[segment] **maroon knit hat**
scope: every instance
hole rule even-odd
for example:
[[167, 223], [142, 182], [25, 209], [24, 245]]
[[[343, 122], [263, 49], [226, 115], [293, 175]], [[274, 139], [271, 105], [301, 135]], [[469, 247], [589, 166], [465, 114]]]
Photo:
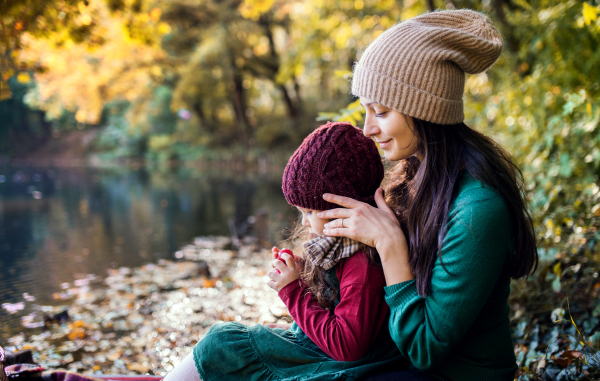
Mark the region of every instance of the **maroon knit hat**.
[[360, 129], [344, 122], [329, 122], [311, 133], [291, 157], [284, 171], [282, 187], [287, 202], [292, 205], [311, 210], [326, 210], [341, 207], [325, 201], [321, 196], [325, 193], [329, 193], [349, 197], [375, 206], [374, 195], [384, 176], [384, 170], [381, 158], [374, 142], [369, 138], [365, 137]]

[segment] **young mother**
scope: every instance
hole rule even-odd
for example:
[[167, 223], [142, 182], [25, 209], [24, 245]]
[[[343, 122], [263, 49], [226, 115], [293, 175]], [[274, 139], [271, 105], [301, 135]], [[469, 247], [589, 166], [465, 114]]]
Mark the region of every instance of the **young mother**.
[[[390, 331], [402, 355], [411, 361], [411, 368], [443, 380], [513, 380], [517, 368], [511, 337], [507, 300], [510, 290], [510, 279], [526, 276], [537, 267], [537, 254], [532, 221], [523, 200], [523, 183], [520, 172], [512, 162], [508, 154], [489, 138], [465, 125], [462, 98], [466, 73], [473, 74], [483, 72], [493, 65], [502, 51], [502, 38], [486, 16], [468, 9], [428, 13], [396, 25], [385, 32], [368, 46], [354, 70], [352, 93], [359, 97], [366, 111], [364, 133], [377, 141], [389, 161], [400, 161], [390, 174], [384, 195], [380, 188], [376, 195], [378, 208], [341, 196], [325, 194], [323, 199], [344, 207], [321, 212], [320, 217], [334, 220], [326, 225], [325, 235], [350, 237], [376, 248], [381, 258], [386, 280], [386, 301], [391, 310]], [[414, 373], [397, 372], [374, 376], [372, 380], [408, 380]]]

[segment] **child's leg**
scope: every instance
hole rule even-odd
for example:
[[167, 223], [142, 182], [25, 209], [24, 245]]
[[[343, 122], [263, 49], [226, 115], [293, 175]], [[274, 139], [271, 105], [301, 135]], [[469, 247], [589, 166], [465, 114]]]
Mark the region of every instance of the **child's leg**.
[[194, 360], [192, 352], [183, 359], [162, 381], [201, 381]]

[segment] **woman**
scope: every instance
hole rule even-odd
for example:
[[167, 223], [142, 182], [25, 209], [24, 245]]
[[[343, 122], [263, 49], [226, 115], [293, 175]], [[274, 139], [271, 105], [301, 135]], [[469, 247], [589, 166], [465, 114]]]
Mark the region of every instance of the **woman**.
[[410, 361], [413, 372], [396, 372], [373, 376], [372, 380], [409, 380], [419, 370], [423, 376], [449, 380], [513, 380], [517, 368], [510, 331], [508, 299], [511, 279], [527, 276], [537, 267], [537, 254], [532, 221], [523, 200], [521, 174], [508, 155], [489, 138], [465, 126], [462, 100], [465, 73], [480, 73], [492, 66], [502, 52], [502, 38], [486, 16], [470, 10], [459, 10], [428, 13], [396, 25], [382, 34], [368, 47], [355, 67], [352, 90], [366, 110], [364, 134], [377, 140], [387, 159], [399, 162], [389, 175], [385, 193], [379, 188], [376, 194], [378, 208], [344, 197], [325, 193], [324, 200], [345, 207], [321, 212], [319, 218], [336, 219], [325, 225], [325, 235], [347, 237], [376, 248], [380, 256], [386, 280], [386, 301], [391, 309], [390, 332], [402, 355]]

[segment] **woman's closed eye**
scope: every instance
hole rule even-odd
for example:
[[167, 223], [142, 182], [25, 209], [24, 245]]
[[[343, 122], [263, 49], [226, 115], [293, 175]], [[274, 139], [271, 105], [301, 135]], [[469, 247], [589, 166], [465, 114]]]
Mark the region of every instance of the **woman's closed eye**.
[[375, 117], [380, 118], [384, 117], [389, 111], [389, 109], [381, 107], [374, 107], [373, 110], [374, 114], [375, 112]]

